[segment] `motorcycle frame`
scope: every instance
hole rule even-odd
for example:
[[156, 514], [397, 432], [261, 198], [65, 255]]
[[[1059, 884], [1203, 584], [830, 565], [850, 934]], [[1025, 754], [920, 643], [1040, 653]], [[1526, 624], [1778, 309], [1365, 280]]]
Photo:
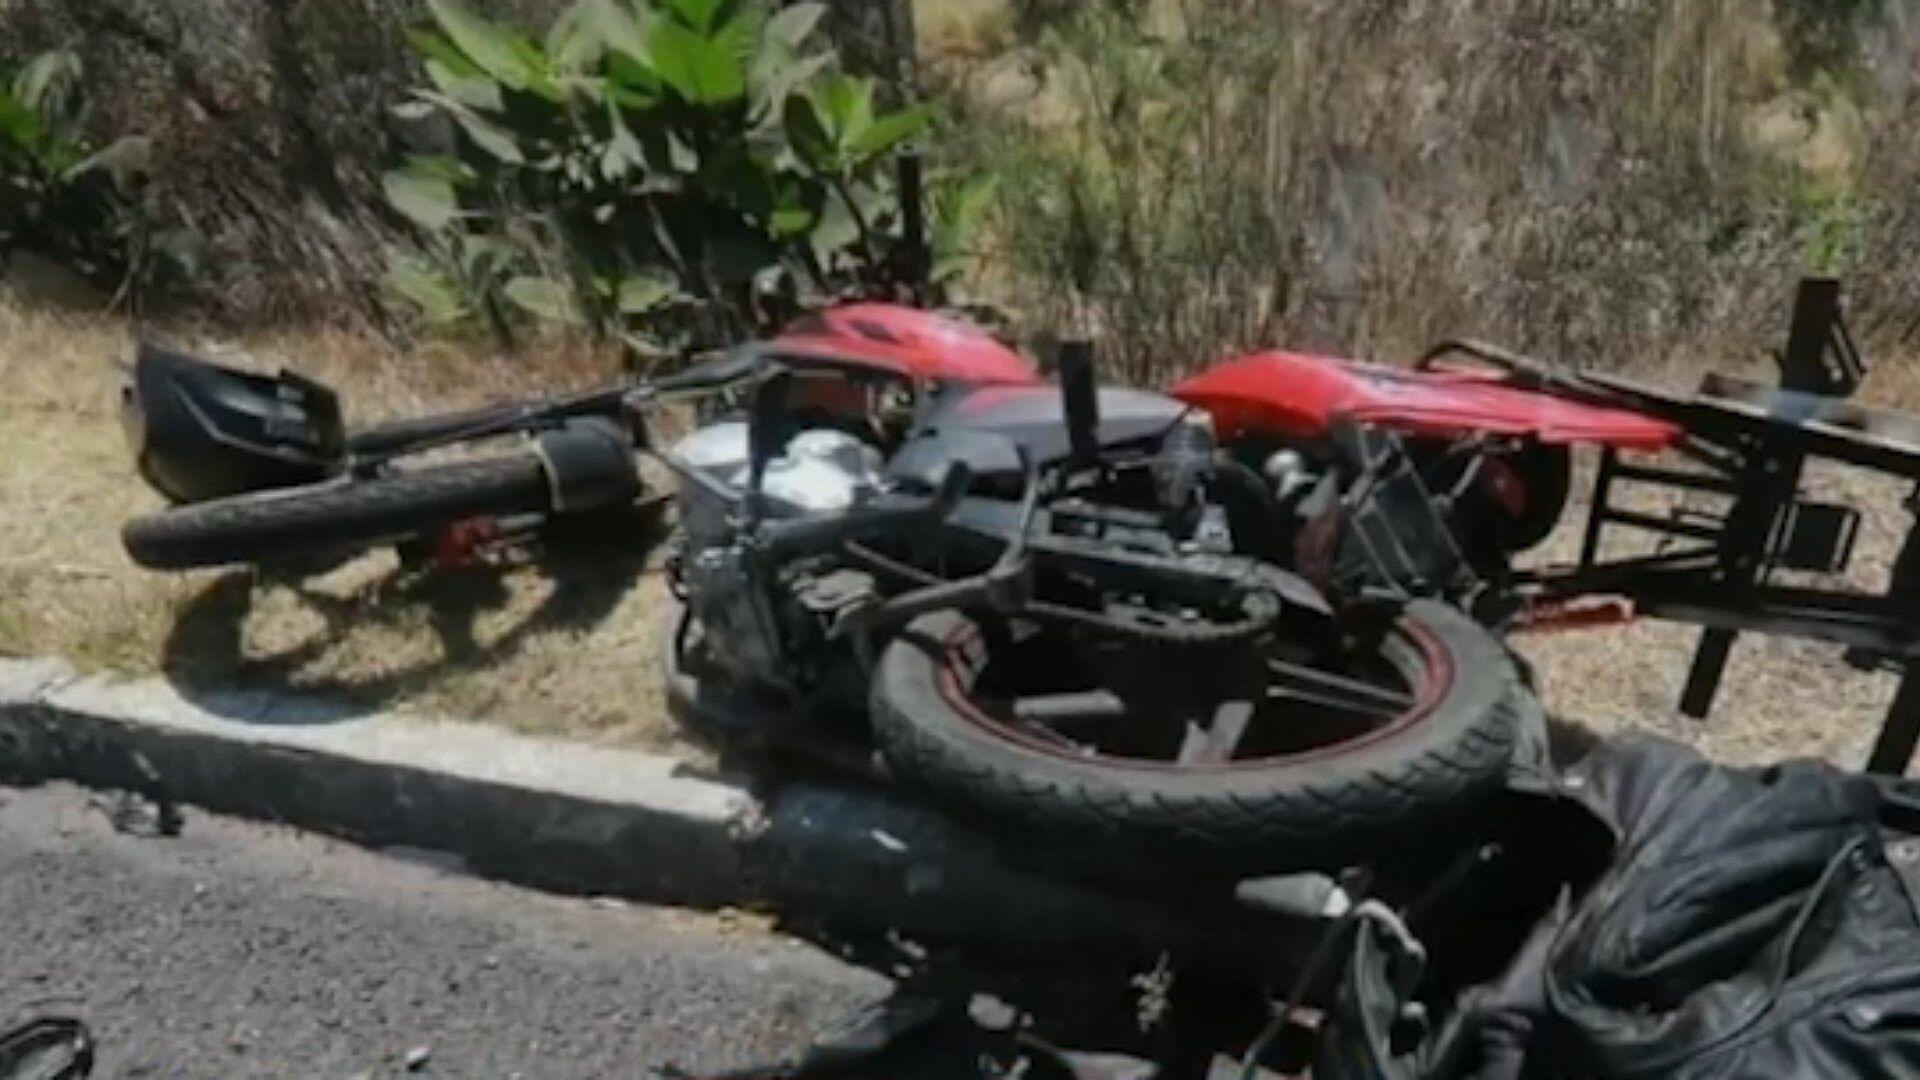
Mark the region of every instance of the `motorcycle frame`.
[[[1603, 447], [1594, 479], [1578, 562], [1571, 567], [1516, 573], [1514, 585], [1542, 604], [1599, 596], [1626, 598], [1636, 614], [1703, 627], [1681, 698], [1681, 711], [1697, 719], [1708, 715], [1739, 633], [1756, 632], [1834, 642], [1847, 647], [1850, 662], [1897, 667], [1903, 675], [1867, 765], [1883, 775], [1904, 773], [1920, 740], [1920, 532], [1910, 522], [1884, 593], [1796, 584], [1782, 578], [1791, 571], [1839, 572], [1851, 557], [1861, 518], [1858, 509], [1803, 498], [1799, 486], [1808, 462], [1825, 459], [1898, 477], [1915, 484], [1905, 509], [1920, 515], [1920, 419], [1847, 402], [1867, 370], [1843, 319], [1838, 282], [1831, 279], [1808, 279], [1799, 288], [1777, 388], [1709, 376], [1700, 394], [1679, 395], [1605, 375], [1551, 376], [1543, 389], [1667, 419], [1685, 433], [1675, 448], [1683, 466]], [[1628, 508], [1619, 502], [1624, 484], [1660, 489], [1676, 499], [1703, 493], [1724, 498], [1729, 508], [1717, 516], [1690, 517], [1679, 507], [1665, 517]], [[1606, 558], [1604, 540], [1624, 529], [1668, 549], [1637, 556]]]
[[[782, 449], [772, 430], [781, 427], [788, 373], [774, 362], [760, 378], [749, 414], [751, 456], [747, 487], [735, 489], [663, 455], [655, 455], [665, 466], [734, 508], [747, 572], [737, 586], [748, 591], [782, 667], [787, 648], [770, 613], [782, 600], [774, 594], [782, 565], [834, 551], [871, 573], [897, 582], [903, 590], [843, 612], [830, 636], [851, 641], [855, 658], [873, 655], [873, 636], [934, 610], [968, 609], [1072, 623], [1098, 630], [1121, 630], [1105, 615], [1035, 599], [1033, 582], [1040, 571], [1058, 568], [1121, 592], [1208, 590], [1244, 586], [1246, 556], [1183, 554], [1117, 547], [1107, 539], [1049, 535], [1066, 478], [1149, 461], [1154, 455], [1100, 449], [1095, 436], [1099, 416], [1090, 363], [1062, 371], [1063, 418], [1074, 434], [1075, 450], [1061, 460], [1040, 464], [1017, 442], [1011, 445], [1025, 475], [1018, 500], [965, 495], [972, 471], [957, 459], [929, 495], [890, 493], [865, 506], [828, 518], [772, 519], [762, 516], [760, 485], [768, 461]], [[968, 546], [998, 546], [998, 554], [985, 570], [948, 579], [873, 551], [863, 542], [878, 533], [920, 528]], [[1265, 578], [1280, 605], [1305, 617], [1331, 616], [1327, 603], [1307, 581], [1273, 566]]]

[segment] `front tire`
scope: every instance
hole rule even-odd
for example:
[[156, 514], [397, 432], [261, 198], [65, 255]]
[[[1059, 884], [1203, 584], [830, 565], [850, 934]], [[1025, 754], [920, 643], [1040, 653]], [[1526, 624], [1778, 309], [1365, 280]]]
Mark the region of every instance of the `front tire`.
[[345, 480], [310, 486], [253, 493], [175, 507], [127, 522], [121, 537], [133, 562], [150, 569], [171, 570], [284, 560], [301, 556], [358, 550], [407, 539], [466, 518], [534, 513], [549, 509], [550, 495], [545, 470], [537, 457], [529, 454], [484, 459], [401, 472], [366, 480]]
[[991, 651], [978, 625], [954, 612], [933, 613], [917, 620], [886, 649], [876, 671], [870, 707], [878, 741], [896, 772], [961, 812], [979, 815], [1017, 835], [1169, 851], [1277, 870], [1336, 864], [1425, 829], [1440, 830], [1502, 784], [1528, 697], [1508, 653], [1487, 631], [1452, 609], [1429, 601], [1410, 604], [1386, 634], [1393, 648], [1418, 651], [1427, 684], [1416, 689], [1418, 708], [1378, 730], [1305, 752], [1199, 767], [1062, 752], [978, 707], [968, 696]]

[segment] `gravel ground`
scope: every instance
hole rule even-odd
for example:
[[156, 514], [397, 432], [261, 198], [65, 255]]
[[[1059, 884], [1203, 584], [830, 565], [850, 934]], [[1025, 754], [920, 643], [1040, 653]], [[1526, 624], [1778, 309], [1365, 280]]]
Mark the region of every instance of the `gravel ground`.
[[[700, 1072], [736, 1067], [792, 1051], [822, 1022], [885, 993], [884, 980], [747, 921], [549, 896], [452, 874], [423, 857], [382, 855], [287, 830], [233, 821], [189, 810], [182, 836], [149, 838], [119, 833], [78, 788], [0, 789], [0, 1017], [47, 998], [74, 1002], [95, 1027], [101, 1077], [636, 1077], [669, 1062]], [[426, 1062], [410, 1071], [407, 1056], [423, 1054]]]

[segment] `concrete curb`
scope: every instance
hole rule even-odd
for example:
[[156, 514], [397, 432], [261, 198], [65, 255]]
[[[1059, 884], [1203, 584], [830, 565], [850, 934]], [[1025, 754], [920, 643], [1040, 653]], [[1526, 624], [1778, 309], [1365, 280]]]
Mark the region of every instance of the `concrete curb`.
[[[60, 660], [0, 660], [0, 782], [34, 783], [63, 778], [89, 786], [154, 790], [207, 810], [288, 824], [376, 846], [405, 846], [450, 852], [480, 874], [549, 889], [681, 905], [766, 907], [792, 918], [860, 931], [894, 930], [916, 938], [983, 944], [1018, 953], [1092, 950], [1103, 956], [1175, 954], [1245, 966], [1250, 939], [1271, 939], [1228, 911], [1197, 919], [1015, 868], [986, 840], [921, 807], [870, 792], [795, 783], [759, 794], [738, 783], [690, 775], [679, 761], [662, 756], [528, 737], [481, 725], [380, 715], [343, 720], [310, 699], [252, 691], [189, 702], [163, 679], [120, 681], [78, 674]], [[1267, 940], [1277, 959], [1294, 948]]]

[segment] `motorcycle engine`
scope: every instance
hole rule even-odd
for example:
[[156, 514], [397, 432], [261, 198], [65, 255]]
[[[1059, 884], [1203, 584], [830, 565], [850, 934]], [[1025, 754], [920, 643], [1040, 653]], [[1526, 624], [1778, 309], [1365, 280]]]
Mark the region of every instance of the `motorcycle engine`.
[[[677, 498], [684, 542], [677, 572], [679, 589], [705, 633], [707, 660], [735, 679], [751, 685], [786, 687], [803, 680], [800, 665], [812, 646], [821, 642], [839, 605], [823, 602], [823, 597], [855, 602], [864, 594], [861, 582], [848, 580], [848, 571], [803, 560], [781, 568], [756, 566], [741, 535], [737, 501], [723, 499], [691, 479], [683, 479]], [[841, 430], [818, 428], [797, 433], [766, 468], [761, 487], [763, 512], [774, 519], [845, 513], [880, 484], [880, 456], [874, 448]], [[729, 421], [703, 427], [678, 442], [670, 452], [679, 463], [743, 493], [749, 481], [748, 431], [745, 422]], [[763, 580], [768, 573], [781, 575], [778, 581]]]

